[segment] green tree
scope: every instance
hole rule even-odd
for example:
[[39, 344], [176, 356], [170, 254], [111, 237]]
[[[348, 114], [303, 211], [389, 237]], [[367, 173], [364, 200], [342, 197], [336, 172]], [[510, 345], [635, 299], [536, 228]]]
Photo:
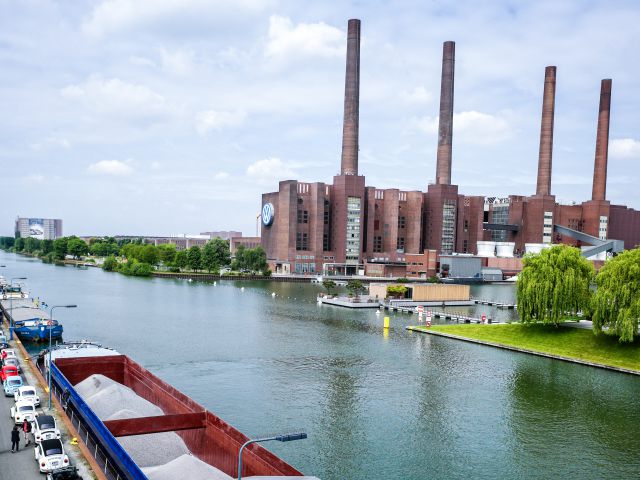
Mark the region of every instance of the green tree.
[[13, 247], [15, 243], [15, 238], [13, 237], [0, 237], [0, 248], [4, 249], [8, 249]]
[[77, 237], [69, 237], [67, 244], [67, 253], [71, 254], [74, 258], [78, 259], [82, 256], [88, 254], [89, 248], [86, 242], [81, 239]]
[[346, 287], [348, 292], [357, 298], [358, 298], [359, 294], [364, 290], [364, 286], [361, 280], [357, 279], [352, 279], [347, 282], [347, 286]]
[[107, 257], [104, 261], [102, 267], [104, 271], [116, 271], [118, 268], [118, 262], [114, 255]]
[[168, 244], [164, 244], [158, 245], [158, 251], [161, 262], [165, 265], [169, 265], [173, 263], [175, 259], [177, 251], [176, 250], [176, 245], [172, 243]]
[[200, 270], [202, 267], [202, 253], [200, 247], [195, 245], [188, 249], [187, 256], [187, 264], [190, 269], [196, 271]]
[[208, 243], [212, 244], [215, 252], [216, 262], [219, 266], [229, 266], [231, 262], [231, 255], [229, 245], [229, 241], [220, 238], [216, 238]]
[[603, 327], [608, 327], [607, 333], [618, 337], [620, 342], [632, 342], [638, 333], [640, 314], [640, 247], [622, 253], [605, 263], [596, 277], [596, 283], [597, 289], [592, 299], [592, 316], [594, 333], [599, 334], [603, 331]]
[[179, 269], [185, 269], [188, 263], [188, 256], [186, 251], [182, 250], [176, 252], [176, 255], [174, 261], [174, 265]]
[[32, 253], [40, 249], [40, 245], [41, 241], [35, 238], [31, 237], [27, 237], [24, 241], [24, 246], [23, 251], [27, 253]]
[[153, 266], [158, 264], [160, 260], [158, 249], [154, 245], [146, 244], [138, 247], [137, 254], [137, 260], [143, 263], [146, 263]]
[[53, 244], [53, 250], [56, 260], [64, 260], [67, 253], [67, 249], [68, 237], [62, 237], [55, 240]]
[[211, 240], [203, 247], [202, 252], [202, 264], [203, 268], [210, 272], [213, 270], [219, 270], [219, 266], [218, 259], [216, 253], [216, 248]]
[[236, 248], [235, 257], [232, 263], [231, 261], [231, 266], [232, 270], [237, 271], [241, 270], [246, 268], [246, 262], [245, 257], [246, 247], [241, 244]]
[[409, 288], [403, 285], [389, 285], [387, 287], [386, 294], [387, 292], [387, 297], [400, 298], [405, 298], [405, 296]]
[[518, 276], [516, 292], [517, 298], [518, 312], [523, 323], [541, 322], [545, 324], [559, 324], [564, 317], [576, 314], [589, 308], [591, 295], [590, 290], [590, 284], [594, 276], [594, 266], [582, 256], [579, 249], [563, 245], [556, 245], [551, 248], [545, 249], [539, 254], [525, 256], [523, 260], [523, 270]]
[[25, 246], [25, 239], [19, 237], [15, 239], [14, 248], [15, 251], [18, 252], [22, 252]]
[[47, 239], [43, 240], [42, 239], [41, 246], [42, 253], [43, 255], [47, 255], [52, 252], [53, 252], [53, 240]]
[[244, 257], [245, 264], [245, 268], [246, 268], [254, 272], [262, 271], [268, 268], [266, 253], [261, 246], [257, 246], [257, 247], [245, 250]]
[[323, 280], [322, 284], [325, 289], [326, 289], [328, 294], [332, 296], [337, 286], [335, 282], [335, 281], [328, 279], [324, 280]]

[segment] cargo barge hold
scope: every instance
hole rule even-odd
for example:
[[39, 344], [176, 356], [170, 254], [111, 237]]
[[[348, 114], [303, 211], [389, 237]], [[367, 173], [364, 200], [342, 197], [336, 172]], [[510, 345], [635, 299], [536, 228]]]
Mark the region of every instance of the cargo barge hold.
[[[175, 432], [185, 444], [191, 455], [221, 472], [225, 477], [237, 478], [238, 453], [241, 446], [250, 439], [233, 427], [125, 355], [111, 355], [109, 356], [61, 358], [54, 359], [51, 370], [52, 393], [60, 402], [65, 412], [91, 451], [106, 477], [115, 480], [146, 480], [151, 471], [138, 465], [116, 437], [121, 438], [136, 435], [158, 434], [164, 432]], [[90, 377], [106, 377], [131, 390], [138, 396], [163, 410], [164, 414], [102, 421], [75, 387]], [[303, 477], [302, 473], [258, 444], [251, 444], [243, 453], [242, 478], [254, 476], [275, 477]], [[39, 356], [38, 365], [41, 371], [45, 371], [45, 356]], [[182, 478], [190, 478], [189, 471], [183, 471]]]

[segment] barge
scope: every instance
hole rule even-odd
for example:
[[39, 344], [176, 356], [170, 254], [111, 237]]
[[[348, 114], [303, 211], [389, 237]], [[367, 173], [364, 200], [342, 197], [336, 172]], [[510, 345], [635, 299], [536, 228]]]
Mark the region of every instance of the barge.
[[[250, 439], [229, 424], [150, 372], [127, 356], [117, 354], [104, 356], [70, 357], [60, 356], [52, 360], [51, 371], [52, 393], [60, 402], [65, 412], [94, 456], [107, 479], [145, 480], [151, 478], [166, 478], [156, 473], [163, 467], [170, 469], [173, 463], [181, 468], [179, 476], [185, 478], [206, 478], [201, 475], [202, 466], [197, 473], [193, 462], [183, 462], [193, 456], [200, 465], [209, 466], [221, 475], [207, 478], [238, 478], [238, 456], [241, 446]], [[101, 419], [96, 411], [90, 407], [91, 397], [87, 397], [87, 384], [98, 383], [129, 389], [146, 402], [158, 407], [159, 413], [140, 417], [123, 414], [123, 410], [111, 416], [111, 420]], [[167, 464], [148, 467], [139, 466], [123, 445], [133, 445], [125, 440], [130, 436], [162, 434], [164, 432], [174, 432], [188, 449], [188, 453], [173, 460], [166, 458]], [[242, 477], [303, 477], [302, 473], [258, 444], [252, 444], [244, 450], [243, 458]], [[45, 369], [46, 353], [38, 358], [37, 365], [43, 373]], [[114, 392], [105, 390], [105, 395]]]
[[15, 299], [0, 300], [0, 305], [10, 323], [12, 319], [13, 332], [23, 341], [48, 342], [49, 338], [54, 339], [62, 338], [63, 328], [62, 324], [55, 320], [51, 320], [46, 312], [38, 307], [31, 298], [17, 298]]

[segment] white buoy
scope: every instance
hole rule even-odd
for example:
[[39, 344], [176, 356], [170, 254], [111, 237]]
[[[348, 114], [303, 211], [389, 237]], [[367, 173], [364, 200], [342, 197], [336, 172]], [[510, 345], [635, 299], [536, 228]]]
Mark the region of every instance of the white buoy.
[[192, 282], [192, 279], [190, 278], [189, 277], [188, 282]]
[[244, 287], [241, 287], [241, 291], [244, 291]]
[[216, 286], [217, 286], [217, 282], [215, 280], [213, 285]]
[[376, 310], [375, 314], [378, 315], [380, 315], [380, 310]]
[[272, 292], [271, 296], [274, 297], [276, 296], [276, 293], [274, 292]]

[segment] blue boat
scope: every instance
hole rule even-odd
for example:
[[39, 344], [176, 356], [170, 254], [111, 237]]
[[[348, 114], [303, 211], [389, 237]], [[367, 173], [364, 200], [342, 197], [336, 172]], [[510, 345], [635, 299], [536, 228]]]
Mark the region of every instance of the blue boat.
[[33, 341], [38, 342], [43, 341], [47, 342], [50, 339], [58, 339], [62, 337], [63, 327], [57, 320], [46, 320], [30, 319], [28, 320], [22, 320], [14, 321], [14, 333], [19, 336], [22, 341]]
[[0, 304], [7, 315], [13, 318], [14, 333], [23, 341], [49, 341], [50, 334], [52, 339], [58, 339], [62, 336], [63, 328], [61, 324], [55, 320], [50, 320], [49, 316], [46, 312], [39, 308], [37, 303], [30, 299], [12, 299], [8, 300], [1, 300]]

